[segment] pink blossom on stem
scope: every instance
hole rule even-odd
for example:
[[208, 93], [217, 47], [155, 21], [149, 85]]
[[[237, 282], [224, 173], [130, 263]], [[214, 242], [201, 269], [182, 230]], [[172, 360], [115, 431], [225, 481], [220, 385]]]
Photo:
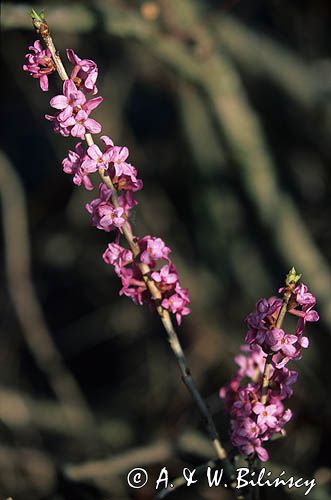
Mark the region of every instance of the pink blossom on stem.
[[72, 80], [68, 79], [63, 82], [63, 94], [55, 97], [51, 99], [50, 104], [53, 108], [61, 110], [55, 116], [45, 115], [46, 119], [53, 122], [53, 128], [55, 132], [65, 136], [71, 135], [79, 138], [84, 139], [87, 132], [93, 134], [101, 132], [101, 125], [96, 121], [88, 116], [103, 101], [103, 97], [96, 97], [87, 101], [83, 92], [79, 91]]
[[89, 115], [82, 109], [75, 114], [63, 121], [59, 120], [61, 128], [63, 127], [70, 130], [70, 134], [74, 137], [84, 139], [86, 133], [96, 134], [101, 131], [101, 126], [96, 120], [89, 118]]
[[134, 303], [141, 305], [145, 302], [146, 303], [151, 300], [149, 291], [147, 289], [146, 283], [143, 281], [141, 273], [138, 267], [134, 264], [129, 268], [122, 269], [121, 274], [121, 279], [123, 287], [120, 291], [120, 295], [124, 294], [125, 295], [131, 298]]
[[129, 212], [132, 208], [138, 204], [138, 202], [134, 199], [133, 194], [131, 191], [125, 191], [120, 195], [118, 197], [118, 202], [120, 207], [123, 208], [124, 213], [128, 218], [129, 216]]
[[168, 310], [175, 315], [178, 325], [180, 325], [182, 317], [190, 314], [190, 310], [187, 306], [190, 302], [188, 295], [188, 290], [180, 287], [179, 283], [177, 283], [175, 289], [175, 293], [168, 298], [164, 298], [161, 303], [162, 307]]
[[[178, 279], [178, 275], [175, 267], [169, 259], [168, 255], [171, 251], [160, 238], [145, 236], [137, 241], [141, 251], [134, 262], [131, 253], [128, 257], [124, 248], [115, 243], [109, 244], [107, 249], [103, 256], [105, 262], [114, 265], [115, 271], [122, 281], [122, 288], [120, 293], [130, 297], [135, 303], [140, 304], [145, 303], [154, 304], [152, 298], [141, 273], [137, 261], [148, 265], [153, 269], [162, 261], [166, 260], [168, 263], [155, 270], [151, 273], [151, 277], [162, 294], [162, 307], [176, 316], [176, 322], [180, 325], [182, 317], [187, 315], [191, 312], [187, 306], [190, 302], [187, 289], [183, 289], [180, 285]], [[110, 192], [102, 187], [99, 196], [102, 201], [98, 201], [87, 209], [95, 214], [95, 210], [103, 203], [109, 203]], [[100, 217], [96, 216], [96, 222], [100, 224]]]
[[46, 91], [48, 90], [48, 76], [55, 71], [55, 66], [52, 59], [49, 49], [43, 49], [40, 41], [36, 40], [33, 46], [29, 46], [29, 50], [33, 53], [26, 54], [25, 58], [27, 59], [26, 64], [23, 65], [23, 70], [29, 72], [32, 77], [39, 80], [41, 90]]
[[151, 273], [152, 279], [157, 283], [158, 287], [161, 291], [171, 290], [177, 282], [179, 278], [175, 266], [172, 264], [165, 264], [159, 271], [155, 271]]
[[109, 243], [106, 250], [103, 254], [103, 258], [106, 263], [114, 266], [116, 274], [120, 275], [121, 269], [129, 264], [133, 262], [133, 255], [131, 251], [123, 247], [116, 243]]
[[119, 167], [115, 168], [115, 174], [113, 178], [113, 182], [115, 186], [116, 186], [118, 190], [129, 190], [135, 192], [141, 190], [143, 186], [142, 180], [137, 178], [137, 170], [132, 165], [127, 163], [123, 163], [119, 169]]
[[45, 119], [52, 122], [53, 126], [53, 131], [62, 135], [62, 136], [66, 137], [70, 136], [71, 127], [65, 127], [62, 122], [58, 119], [58, 114], [54, 116], [46, 114]]
[[257, 400], [255, 391], [253, 386], [248, 386], [245, 388], [238, 388], [237, 391], [236, 401], [233, 403], [232, 410], [232, 415], [247, 416], [251, 414], [253, 404]]
[[287, 367], [283, 367], [283, 368], [276, 370], [274, 377], [273, 375], [273, 380], [275, 384], [272, 390], [272, 395], [276, 397], [281, 400], [286, 399], [291, 397], [293, 393], [292, 385], [296, 383], [298, 377], [298, 373], [293, 370], [289, 370]]
[[64, 121], [68, 118], [73, 114], [74, 110], [77, 106], [81, 106], [86, 103], [86, 98], [84, 94], [76, 88], [75, 83], [69, 79], [63, 82], [63, 95], [58, 95], [54, 97], [50, 100], [50, 105], [56, 109], [61, 110], [61, 112], [58, 116], [59, 121]]
[[114, 165], [115, 171], [116, 176], [118, 177], [123, 173], [123, 169], [125, 168], [126, 161], [129, 155], [129, 151], [127, 147], [114, 146], [112, 149], [112, 155], [111, 160]]
[[75, 53], [73, 49], [67, 49], [67, 56], [69, 60], [74, 66], [72, 71], [70, 77], [75, 83], [78, 87], [83, 89], [86, 92], [91, 92], [94, 96], [98, 90], [95, 84], [98, 76], [98, 68], [95, 62], [91, 60], [87, 59], [82, 59]]
[[168, 256], [171, 251], [165, 244], [161, 238], [153, 237], [149, 236], [145, 236], [139, 240], [139, 246], [141, 250], [140, 258], [141, 262], [150, 266], [151, 267], [155, 267], [157, 260], [162, 259], [169, 260]]
[[114, 206], [110, 201], [110, 199], [112, 192], [105, 184], [101, 183], [99, 186], [99, 197], [86, 204], [86, 208], [92, 217], [92, 224], [98, 228], [107, 232], [119, 229], [121, 232], [121, 228], [125, 221], [124, 214], [124, 209], [120, 207], [116, 208]]
[[93, 189], [92, 183], [88, 175], [93, 172], [87, 170], [83, 168], [82, 164], [84, 159], [86, 155], [85, 151], [80, 142], [75, 145], [75, 151], [69, 150], [68, 156], [62, 162], [64, 172], [73, 175], [73, 183], [79, 186], [83, 184], [87, 190]]
[[[230, 435], [232, 443], [243, 455], [257, 455], [262, 462], [268, 460], [268, 454], [261, 443], [271, 439], [274, 434], [281, 432], [283, 428], [292, 417], [291, 409], [285, 409], [283, 401], [293, 395], [293, 385], [297, 379], [298, 373], [288, 369], [285, 365], [292, 360], [300, 359], [302, 348], [308, 347], [308, 338], [303, 336], [303, 330], [307, 321], [318, 321], [318, 313], [312, 310], [316, 303], [316, 299], [308, 290], [306, 285], [301, 284], [295, 287], [287, 311], [298, 318], [294, 334], [285, 332], [282, 328], [277, 328], [276, 323], [279, 312], [282, 305], [282, 301], [273, 297], [269, 299], [261, 299], [256, 303], [255, 311], [249, 314], [245, 321], [248, 328], [246, 339], [247, 344], [241, 347], [242, 353], [235, 358], [239, 369], [228, 385], [220, 389], [220, 397], [225, 400], [225, 407], [231, 417], [230, 425], [231, 429]], [[268, 376], [269, 386], [265, 394], [266, 402], [261, 403], [262, 380], [266, 361], [267, 353], [271, 353], [271, 363]], [[280, 292], [284, 291], [283, 287]]]
[[[100, 140], [104, 143], [102, 148], [93, 143], [85, 151], [80, 141], [75, 147], [74, 151], [70, 150], [62, 163], [64, 172], [72, 175], [74, 183], [79, 186], [83, 184], [88, 191], [94, 188], [88, 175], [99, 171], [104, 181], [99, 186], [99, 196], [85, 205], [94, 226], [107, 232], [116, 231], [115, 242], [109, 244], [102, 257], [106, 263], [114, 266], [114, 270], [123, 283], [119, 294], [128, 296], [137, 304], [148, 303], [156, 307], [146, 282], [146, 275], [153, 279], [160, 293], [162, 307], [176, 316], [177, 323], [180, 324], [182, 317], [190, 314], [188, 290], [181, 287], [176, 269], [169, 257], [170, 251], [161, 238], [148, 236], [141, 238], [132, 237], [134, 245], [138, 245], [139, 253], [134, 246], [135, 259], [132, 251], [121, 246], [119, 240], [122, 233], [126, 235], [130, 225], [128, 219], [131, 209], [138, 203], [134, 198], [133, 193], [143, 188], [142, 180], [138, 178], [136, 168], [127, 161], [130, 152], [127, 147], [115, 146], [111, 138], [103, 134]], [[54, 115], [44, 115], [52, 123], [54, 131], [66, 137], [71, 136], [86, 140], [86, 133], [95, 134], [101, 132], [101, 125], [90, 117], [91, 112], [101, 104], [103, 97], [86, 98], [88, 93], [97, 94], [96, 84], [98, 69], [95, 63], [88, 59], [82, 59], [71, 49], [67, 49], [68, 60], [74, 65], [69, 78], [64, 81], [62, 94], [54, 96], [50, 101], [50, 106], [59, 111]], [[33, 53], [26, 55], [27, 63], [23, 68], [35, 77], [40, 79], [40, 84], [44, 91], [48, 88], [47, 76], [56, 68], [48, 50], [42, 50], [41, 42], [37, 41], [30, 49]], [[127, 241], [133, 247], [130, 236]], [[149, 266], [147, 273], [145, 267]], [[141, 270], [144, 269], [144, 277]]]
[[276, 427], [277, 423], [277, 420], [275, 416], [277, 409], [276, 405], [263, 405], [262, 403], [258, 402], [254, 404], [253, 411], [257, 416], [258, 414], [257, 421], [258, 425], [260, 426], [267, 425], [267, 426], [272, 428]]
[[246, 418], [242, 419], [240, 428], [237, 431], [238, 435], [244, 437], [255, 440], [261, 434], [261, 430], [258, 425], [256, 421], [248, 417]]
[[270, 336], [272, 339], [270, 342], [271, 350], [276, 352], [277, 351], [281, 351], [283, 355], [290, 358], [296, 354], [296, 349], [294, 345], [297, 342], [298, 338], [296, 335], [287, 334], [281, 329], [274, 328], [270, 332]]
[[104, 170], [108, 169], [109, 161], [109, 157], [110, 155], [106, 153], [102, 153], [100, 149], [97, 145], [94, 144], [88, 148], [87, 153], [88, 157], [85, 161], [86, 165], [91, 166], [97, 171], [100, 168]]

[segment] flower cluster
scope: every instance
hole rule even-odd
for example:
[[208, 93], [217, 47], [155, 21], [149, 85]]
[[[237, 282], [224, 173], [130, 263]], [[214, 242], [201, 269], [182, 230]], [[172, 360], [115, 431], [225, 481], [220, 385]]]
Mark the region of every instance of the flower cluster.
[[[106, 232], [115, 232], [115, 242], [109, 244], [103, 256], [105, 262], [114, 266], [115, 273], [120, 277], [122, 284], [121, 294], [128, 296], [137, 304], [154, 303], [146, 283], [146, 278], [153, 280], [162, 296], [161, 306], [176, 316], [179, 325], [182, 317], [190, 313], [188, 291], [180, 286], [176, 268], [169, 258], [170, 250], [160, 238], [148, 236], [141, 238], [133, 238], [139, 249], [138, 253], [122, 247], [119, 243], [120, 236], [125, 232], [124, 228], [132, 230], [128, 220], [131, 210], [137, 203], [133, 194], [143, 188], [142, 180], [137, 177], [137, 170], [128, 162], [129, 150], [125, 147], [115, 146], [111, 139], [105, 135], [100, 138], [103, 144], [101, 150], [95, 143], [85, 148], [82, 142], [78, 142], [73, 150], [69, 150], [68, 155], [62, 162], [64, 172], [71, 175], [74, 183], [79, 186], [83, 185], [89, 191], [94, 187], [89, 176], [96, 172], [109, 179], [109, 183], [102, 182], [99, 186], [99, 195], [85, 206], [95, 227]], [[95, 97], [88, 99], [89, 94], [95, 95], [98, 91], [96, 85], [98, 74], [97, 64], [88, 59], [82, 59], [71, 49], [67, 49], [67, 56], [73, 67], [70, 76], [63, 84], [63, 93], [50, 99], [50, 105], [58, 111], [54, 116], [46, 115], [46, 119], [52, 122], [54, 131], [64, 136], [71, 136], [84, 140], [87, 133], [93, 134], [101, 132], [101, 125], [90, 117], [91, 112], [101, 104], [103, 97]], [[55, 69], [49, 50], [42, 50], [41, 43], [37, 40], [31, 49], [33, 53], [26, 56], [29, 64], [23, 67], [33, 76], [40, 79], [40, 84], [44, 91], [48, 89], [47, 75]], [[146, 265], [147, 273], [142, 274], [141, 267]]]
[[[267, 441], [276, 433], [282, 432], [283, 427], [292, 417], [291, 409], [285, 409], [283, 401], [293, 394], [292, 386], [297, 380], [297, 373], [286, 366], [289, 361], [300, 359], [302, 348], [308, 347], [308, 338], [303, 335], [304, 327], [306, 322], [313, 322], [319, 319], [318, 313], [313, 309], [316, 303], [316, 299], [308, 290], [306, 285], [300, 284], [296, 286], [292, 284], [292, 288], [281, 288], [279, 292], [287, 292], [291, 294], [286, 308], [287, 312], [299, 318], [293, 333], [287, 333], [279, 326], [277, 327], [279, 315], [284, 301], [278, 298], [261, 299], [257, 302], [255, 310], [247, 316], [245, 322], [248, 329], [245, 341], [247, 343], [241, 347], [241, 354], [236, 357], [235, 361], [239, 368], [235, 376], [226, 387], [221, 388], [220, 393], [221, 398], [225, 400], [227, 410], [230, 414], [231, 422], [230, 438], [233, 444], [243, 454], [248, 456], [255, 454], [263, 461], [268, 460], [268, 453], [263, 444]], [[262, 398], [262, 382], [267, 356], [269, 354], [270, 366], [268, 385], [264, 398]]]
[[50, 102], [51, 106], [60, 111], [55, 115], [45, 115], [46, 119], [53, 123], [54, 131], [64, 136], [72, 136], [84, 139], [86, 133], [91, 133], [93, 134], [101, 132], [101, 125], [95, 120], [89, 117], [90, 113], [103, 102], [103, 97], [97, 97], [87, 100], [86, 95], [80, 90], [78, 90], [73, 80], [69, 79], [63, 82], [63, 94], [53, 97]]
[[146, 236], [137, 240], [140, 251], [138, 256], [134, 259], [132, 252], [122, 247], [117, 243], [110, 243], [103, 255], [105, 263], [113, 265], [116, 273], [122, 281], [122, 288], [120, 293], [130, 297], [136, 304], [153, 303], [152, 298], [138, 266], [138, 263], [147, 264], [151, 270], [150, 276], [157, 285], [158, 289], [162, 292], [162, 298], [161, 306], [169, 311], [176, 316], [177, 323], [180, 324], [182, 316], [188, 315], [190, 311], [188, 307], [189, 302], [188, 291], [180, 286], [178, 274], [174, 265], [169, 258], [170, 248], [166, 246], [162, 239], [156, 237]]
[[48, 90], [48, 76], [55, 71], [55, 66], [51, 57], [51, 52], [47, 49], [43, 49], [40, 41], [36, 40], [33, 46], [29, 46], [30, 53], [25, 56], [27, 63], [23, 65], [23, 70], [29, 72], [32, 77], [39, 80], [41, 90], [46, 91]]

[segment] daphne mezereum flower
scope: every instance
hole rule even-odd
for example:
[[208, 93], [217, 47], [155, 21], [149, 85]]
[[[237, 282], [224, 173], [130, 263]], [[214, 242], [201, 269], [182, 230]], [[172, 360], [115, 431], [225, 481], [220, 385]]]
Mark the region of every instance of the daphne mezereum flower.
[[139, 244], [141, 251], [140, 259], [142, 263], [149, 265], [151, 267], [155, 267], [155, 261], [161, 259], [168, 260], [168, 256], [171, 251], [165, 244], [161, 238], [153, 237], [149, 236], [145, 236], [139, 240]]
[[67, 56], [69, 60], [74, 66], [71, 72], [70, 77], [75, 83], [76, 86], [86, 92], [91, 92], [94, 96], [98, 91], [98, 90], [95, 84], [98, 76], [98, 69], [96, 64], [94, 61], [87, 59], [82, 59], [71, 49], [67, 49]]
[[[83, 186], [88, 190], [94, 189], [90, 176], [99, 171], [103, 181], [99, 186], [99, 195], [85, 205], [95, 227], [108, 233], [113, 232], [116, 240], [109, 244], [103, 255], [105, 263], [112, 265], [122, 284], [119, 295], [126, 295], [138, 304], [146, 303], [155, 307], [156, 303], [146, 282], [146, 272], [142, 275], [141, 269], [148, 269], [149, 280], [153, 280], [156, 288], [161, 295], [160, 303], [164, 309], [175, 315], [177, 323], [180, 324], [182, 317], [190, 314], [188, 290], [181, 287], [176, 269], [169, 257], [171, 251], [161, 238], [147, 235], [141, 238], [132, 235], [132, 239], [139, 249], [138, 254], [133, 255], [133, 251], [120, 245], [120, 238], [127, 235], [126, 231], [132, 232], [129, 218], [131, 209], [137, 204], [133, 194], [143, 188], [143, 182], [138, 176], [136, 168], [128, 162], [129, 152], [127, 146], [116, 146], [108, 135], [100, 136], [102, 146], [95, 144], [91, 138], [87, 139], [86, 134], [97, 134], [101, 132], [101, 124], [89, 116], [103, 101], [102, 97], [88, 97], [97, 93], [96, 81], [98, 76], [98, 67], [91, 59], [82, 59], [71, 49], [67, 49], [67, 56], [73, 67], [69, 78], [64, 80], [62, 93], [53, 97], [49, 104], [58, 112], [54, 115], [45, 115], [46, 119], [52, 123], [54, 132], [66, 137], [70, 136], [88, 141], [88, 147], [79, 142], [75, 145], [74, 150], [70, 150], [62, 163], [64, 172], [71, 175], [74, 185]], [[41, 86], [45, 91], [48, 87], [47, 75], [54, 71], [55, 67], [49, 49], [43, 50], [40, 42], [36, 41], [33, 47], [29, 47], [32, 52], [26, 56], [27, 64], [23, 67], [35, 78], [39, 78]], [[60, 76], [65, 79], [66, 72]]]
[[112, 190], [108, 188], [105, 184], [101, 183], [99, 187], [99, 198], [96, 198], [86, 205], [87, 211], [91, 214], [92, 224], [98, 228], [107, 232], [113, 231], [117, 229], [121, 230], [126, 218], [124, 217], [125, 213], [123, 207], [115, 207], [110, 200], [111, 198]]
[[33, 46], [29, 46], [30, 53], [25, 56], [27, 60], [23, 67], [24, 71], [29, 72], [32, 77], [39, 80], [41, 90], [46, 91], [48, 90], [48, 76], [55, 71], [55, 66], [51, 57], [50, 49], [43, 49], [40, 41], [36, 40]]
[[89, 174], [95, 172], [95, 170], [88, 170], [82, 165], [86, 156], [86, 152], [83, 147], [81, 141], [75, 145], [75, 151], [69, 150], [68, 155], [62, 162], [64, 172], [73, 175], [73, 182], [78, 186], [82, 185], [88, 190], [93, 190], [93, 185], [90, 179]]
[[72, 80], [69, 79], [63, 82], [63, 95], [58, 95], [54, 97], [50, 100], [50, 105], [54, 108], [61, 111], [58, 116], [59, 121], [64, 121], [68, 118], [73, 115], [75, 108], [84, 105], [86, 102], [86, 98], [83, 92], [79, 91]]
[[[152, 277], [162, 293], [162, 307], [175, 315], [177, 323], [180, 324], [182, 317], [187, 315], [191, 312], [187, 306], [190, 301], [188, 295], [188, 290], [181, 288], [176, 270], [168, 256], [170, 250], [161, 239], [149, 236], [146, 236], [138, 240], [140, 249], [140, 253], [137, 258], [140, 262], [147, 263], [153, 270], [150, 277]], [[147, 288], [140, 270], [138, 266], [131, 258], [123, 260], [122, 256], [126, 256], [126, 249], [115, 243], [109, 245], [103, 256], [105, 262], [114, 265], [115, 271], [122, 281], [122, 288], [120, 293], [129, 297], [136, 303], [141, 305], [144, 303], [153, 304], [154, 302]], [[161, 265], [165, 260], [167, 264]]]
[[86, 133], [96, 134], [101, 132], [101, 125], [95, 120], [89, 117], [90, 113], [102, 103], [103, 99], [101, 96], [87, 100], [83, 92], [79, 91], [72, 79], [64, 80], [63, 87], [63, 94], [55, 96], [51, 99], [50, 104], [53, 108], [60, 110], [56, 115], [45, 115], [46, 119], [53, 122], [53, 127], [55, 132], [65, 136], [71, 135], [79, 138], [84, 139]]
[[178, 281], [175, 286], [175, 293], [174, 293], [168, 297], [166, 297], [162, 300], [161, 304], [163, 308], [168, 310], [175, 315], [178, 325], [180, 325], [182, 317], [190, 314], [190, 310], [187, 306], [190, 302], [188, 294], [188, 289], [184, 289], [180, 287]]
[[107, 151], [103, 153], [102, 152], [99, 147], [95, 144], [94, 144], [88, 148], [87, 153], [87, 158], [85, 161], [86, 166], [91, 169], [91, 167], [95, 169], [96, 172], [99, 168], [100, 169], [106, 170], [108, 168], [111, 154]]
[[[285, 408], [283, 401], [292, 396], [293, 392], [293, 385], [297, 379], [297, 372], [286, 367], [287, 363], [301, 358], [302, 348], [307, 348], [309, 344], [307, 337], [302, 336], [306, 321], [318, 321], [318, 313], [312, 309], [316, 303], [316, 299], [308, 290], [306, 285], [300, 284], [293, 289], [287, 311], [298, 319], [293, 333], [277, 327], [276, 323], [282, 304], [282, 300], [277, 298], [260, 299], [257, 303], [254, 311], [247, 316], [245, 321], [248, 328], [246, 339], [247, 344], [241, 347], [242, 354], [236, 356], [235, 360], [240, 368], [228, 385], [220, 389], [220, 397], [225, 400], [226, 409], [230, 413], [231, 421], [231, 428], [230, 437], [233, 444], [242, 454], [250, 456], [256, 455], [262, 461], [268, 460], [269, 455], [264, 445], [275, 433], [279, 433], [292, 416], [291, 410]], [[268, 353], [271, 358], [271, 364], [269, 368], [269, 377], [265, 403], [261, 402], [263, 376]], [[283, 287], [280, 292], [284, 291]]]

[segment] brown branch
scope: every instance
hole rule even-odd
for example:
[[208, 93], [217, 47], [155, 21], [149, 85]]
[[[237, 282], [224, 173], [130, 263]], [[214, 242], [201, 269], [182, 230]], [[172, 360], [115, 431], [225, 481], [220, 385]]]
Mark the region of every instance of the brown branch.
[[[45, 321], [33, 283], [31, 275], [30, 252], [26, 203], [24, 190], [21, 182], [9, 160], [0, 150], [0, 189], [3, 211], [3, 227], [4, 233], [6, 273], [9, 292], [26, 342], [39, 368], [45, 375], [62, 406], [65, 417], [73, 428], [82, 426], [89, 427], [93, 424], [93, 417], [74, 378], [65, 366], [61, 356], [54, 343]], [[70, 410], [75, 407], [75, 411]]]

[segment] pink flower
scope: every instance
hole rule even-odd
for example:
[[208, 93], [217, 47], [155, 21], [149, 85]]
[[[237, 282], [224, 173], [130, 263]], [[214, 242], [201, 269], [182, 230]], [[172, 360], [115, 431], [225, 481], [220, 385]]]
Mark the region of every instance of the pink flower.
[[129, 216], [129, 212], [132, 208], [138, 204], [139, 203], [135, 200], [131, 191], [126, 191], [122, 193], [122, 194], [118, 196], [118, 202], [120, 206], [124, 210], [124, 214], [125, 214], [127, 218]]
[[123, 174], [123, 170], [125, 167], [126, 159], [127, 159], [129, 155], [129, 151], [127, 147], [123, 147], [115, 146], [112, 149], [112, 155], [111, 160], [114, 165], [115, 171], [116, 176], [118, 177], [122, 175]]
[[314, 306], [316, 303], [316, 299], [309, 291], [308, 293], [308, 288], [305, 284], [301, 283], [295, 288], [294, 295], [296, 301], [299, 305], [306, 306]]
[[245, 322], [249, 328], [246, 336], [245, 341], [250, 344], [255, 343], [263, 346], [266, 338], [266, 335], [270, 327], [274, 322], [274, 317], [278, 312], [281, 306], [282, 300], [272, 297], [268, 299], [261, 298], [257, 303], [255, 311], [251, 313], [246, 317]]
[[[179, 325], [182, 317], [190, 313], [188, 306], [190, 302], [187, 289], [181, 288], [176, 269], [169, 258], [170, 251], [161, 238], [147, 236], [140, 239], [134, 237], [134, 241], [139, 243], [140, 254], [134, 257], [132, 251], [120, 246], [119, 241], [123, 224], [125, 230], [130, 227], [127, 220], [130, 211], [137, 203], [133, 196], [134, 192], [142, 189], [143, 183], [137, 176], [137, 169], [127, 162], [129, 152], [126, 147], [114, 146], [113, 141], [107, 136], [102, 136], [103, 148], [93, 144], [85, 151], [80, 142], [75, 147], [74, 151], [70, 150], [62, 163], [64, 172], [72, 175], [74, 184], [83, 185], [88, 189], [94, 188], [88, 174], [105, 171], [108, 181], [99, 185], [99, 196], [86, 205], [86, 209], [90, 213], [93, 225], [107, 232], [117, 230], [115, 243], [110, 243], [103, 254], [103, 261], [114, 266], [115, 272], [121, 280], [122, 284], [120, 295], [125, 294], [138, 304], [149, 303], [155, 305], [146, 283], [146, 276], [142, 274], [143, 263], [149, 266], [148, 276], [152, 275], [161, 293], [163, 306], [175, 315]], [[68, 60], [74, 65], [70, 77], [63, 84], [63, 93], [55, 96], [50, 101], [50, 106], [58, 111], [54, 116], [48, 115], [44, 116], [52, 123], [54, 131], [66, 137], [71, 136], [88, 140], [87, 133], [95, 134], [101, 131], [101, 124], [90, 117], [91, 112], [98, 107], [103, 100], [102, 96], [87, 99], [87, 93], [97, 94], [96, 84], [98, 69], [95, 63], [88, 59], [82, 59], [71, 49], [67, 49]], [[55, 67], [48, 50], [43, 51], [40, 42], [36, 41], [31, 49], [33, 53], [26, 55], [27, 63], [23, 68], [35, 77], [40, 79], [40, 85], [44, 91], [48, 88], [47, 75], [54, 71]], [[121, 191], [115, 198], [115, 192], [107, 187], [111, 180], [116, 191]]]
[[102, 153], [100, 149], [97, 145], [94, 144], [88, 148], [87, 153], [88, 157], [85, 161], [86, 165], [91, 166], [96, 170], [101, 169], [105, 170], [108, 168], [109, 162], [109, 157], [110, 155], [106, 153]]
[[283, 399], [290, 398], [293, 393], [292, 385], [296, 382], [298, 377], [298, 373], [285, 367], [277, 370], [271, 380], [275, 383], [275, 387], [272, 391], [272, 394], [280, 398], [278, 399]]
[[118, 190], [129, 190], [134, 192], [142, 189], [143, 185], [142, 180], [137, 178], [137, 170], [131, 165], [127, 163], [124, 163], [119, 166], [115, 164], [113, 182], [116, 186]]
[[83, 183], [86, 189], [89, 190], [93, 189], [93, 186], [88, 176], [90, 172], [86, 170], [82, 167], [82, 163], [86, 155], [85, 151], [82, 146], [80, 141], [75, 147], [75, 151], [69, 150], [68, 156], [62, 162], [64, 172], [73, 175], [73, 183], [79, 186]]
[[256, 310], [259, 315], [260, 313], [262, 320], [266, 317], [271, 316], [277, 311], [280, 309], [282, 302], [279, 298], [272, 297], [268, 299], [261, 298], [257, 303], [256, 306]]
[[132, 263], [133, 259], [133, 255], [131, 251], [122, 247], [116, 243], [109, 243], [106, 250], [103, 254], [103, 258], [106, 263], [114, 266], [116, 274], [120, 275], [123, 267], [128, 265], [128, 264]]
[[258, 438], [261, 433], [261, 430], [258, 425], [256, 421], [248, 417], [247, 417], [242, 420], [240, 428], [237, 431], [238, 435], [247, 438], [249, 438], [249, 440], [253, 439]]
[[241, 449], [244, 454], [248, 456], [255, 453], [262, 462], [264, 462], [268, 460], [269, 459], [269, 455], [266, 449], [261, 446], [261, 441], [260, 439], [256, 439], [242, 446]]
[[151, 273], [152, 279], [157, 283], [158, 287], [161, 291], [165, 291], [170, 290], [175, 288], [175, 285], [178, 281], [178, 275], [175, 266], [172, 264], [165, 264], [159, 271], [155, 271]]
[[101, 130], [101, 126], [98, 122], [93, 119], [89, 118], [89, 115], [83, 110], [79, 110], [75, 116], [71, 116], [66, 120], [61, 123], [61, 127], [70, 128], [70, 133], [73, 137], [77, 137], [83, 139], [84, 139], [86, 132], [93, 134], [99, 133]]
[[[125, 221], [125, 218], [123, 217], [124, 211], [122, 207], [115, 208], [113, 204], [109, 201], [111, 196], [112, 192], [105, 184], [101, 183], [99, 186], [99, 198], [94, 199], [88, 204], [86, 204], [86, 208], [88, 212], [92, 215], [92, 224], [98, 228], [107, 232], [117, 229], [121, 230], [121, 228]], [[83, 162], [83, 164], [87, 162]]]
[[43, 50], [40, 40], [36, 40], [33, 46], [29, 46], [29, 50], [33, 52], [26, 54], [27, 64], [23, 64], [23, 70], [29, 72], [33, 78], [39, 79], [39, 82], [41, 90], [46, 91], [48, 90], [48, 76], [55, 71], [55, 66], [50, 53], [49, 49]]
[[[102, 136], [101, 139], [107, 148], [103, 154], [100, 150], [96, 153], [97, 158], [91, 158], [95, 161], [101, 157], [106, 158], [103, 168], [109, 170], [109, 174], [112, 179], [112, 181], [117, 190], [122, 190], [137, 191], [142, 189], [143, 184], [141, 180], [137, 178], [137, 171], [133, 166], [126, 162], [130, 151], [125, 147], [114, 146], [112, 140], [107, 136]], [[109, 169], [109, 164], [111, 164], [112, 169]]]
[[259, 345], [255, 345], [253, 350], [250, 346], [245, 345], [241, 345], [240, 350], [245, 354], [240, 354], [234, 358], [235, 362], [239, 367], [238, 373], [242, 378], [246, 376], [253, 380], [258, 379], [259, 375], [263, 372], [266, 358], [266, 354]]
[[275, 404], [266, 406], [259, 402], [255, 403], [255, 404], [253, 408], [253, 412], [257, 415], [258, 415], [257, 422], [260, 426], [266, 425], [271, 428], [276, 427], [277, 423], [277, 420], [275, 416], [274, 416], [277, 410], [277, 408]]
[[65, 136], [70, 135], [84, 139], [86, 130], [91, 133], [99, 133], [101, 130], [101, 125], [96, 121], [90, 118], [89, 115], [103, 101], [103, 97], [97, 97], [86, 101], [85, 95], [80, 91], [76, 87], [72, 80], [66, 80], [63, 85], [63, 95], [55, 96], [51, 101], [51, 106], [61, 110], [55, 116], [45, 115], [46, 119], [53, 122], [53, 128], [55, 132]]
[[272, 351], [277, 351], [281, 350], [284, 355], [288, 357], [294, 356], [296, 352], [296, 347], [293, 345], [297, 342], [298, 338], [296, 335], [286, 334], [282, 329], [278, 329], [274, 328], [274, 329], [270, 331], [269, 344], [271, 347]]
[[238, 392], [236, 396], [236, 400], [233, 404], [233, 409], [232, 414], [241, 417], [245, 417], [251, 414], [252, 408], [252, 402], [257, 400], [257, 395], [253, 387], [249, 386], [246, 388], [242, 388], [238, 389]]
[[75, 83], [69, 79], [63, 82], [63, 95], [58, 95], [54, 97], [50, 100], [50, 105], [54, 108], [62, 111], [58, 116], [58, 120], [63, 122], [70, 117], [73, 113], [75, 108], [81, 106], [86, 103], [86, 98], [84, 94], [76, 88]]
[[165, 244], [161, 238], [158, 238], [149, 236], [145, 236], [139, 240], [139, 246], [141, 250], [140, 258], [141, 262], [150, 266], [150, 267], [154, 267], [156, 265], [156, 261], [162, 259], [169, 260], [168, 255], [171, 251]]
[[190, 302], [188, 295], [188, 289], [182, 289], [178, 283], [176, 283], [175, 293], [168, 298], [164, 298], [161, 304], [164, 309], [170, 310], [171, 313], [175, 314], [178, 325], [180, 325], [182, 316], [188, 315], [190, 313], [190, 309], [187, 306]]
[[54, 116], [46, 114], [45, 116], [46, 120], [51, 121], [53, 124], [53, 129], [55, 133], [58, 133], [65, 137], [71, 136], [70, 135], [70, 127], [65, 127], [62, 122], [58, 119], [58, 114]]
[[[258, 300], [255, 311], [249, 314], [246, 319], [248, 330], [246, 338], [247, 345], [241, 347], [242, 353], [234, 359], [240, 368], [228, 385], [220, 390], [220, 397], [225, 400], [227, 410], [230, 414], [231, 440], [241, 453], [248, 455], [256, 455], [263, 461], [268, 460], [268, 452], [260, 445], [265, 441], [270, 440], [274, 434], [280, 432], [292, 416], [291, 410], [284, 407], [283, 401], [291, 396], [293, 392], [292, 386], [297, 381], [297, 372], [288, 369], [285, 365], [291, 360], [300, 359], [302, 348], [308, 347], [309, 343], [308, 338], [303, 336], [303, 331], [306, 321], [316, 321], [319, 315], [312, 309], [316, 302], [315, 297], [309, 293], [307, 286], [297, 286], [289, 303], [289, 312], [299, 318], [294, 335], [287, 333], [282, 329], [275, 327], [282, 301], [274, 298]], [[262, 404], [261, 400], [262, 392], [262, 381], [267, 353], [271, 354], [271, 360], [268, 389], [265, 395], [266, 403]]]
[[149, 299], [150, 299], [150, 295], [148, 291], [145, 283], [142, 278], [141, 272], [135, 264], [131, 268], [123, 268], [121, 272], [121, 279], [123, 287], [120, 292], [120, 295], [124, 294], [132, 299], [134, 303], [141, 305]]
[[94, 96], [98, 90], [95, 84], [98, 76], [98, 69], [96, 63], [91, 60], [87, 59], [80, 59], [75, 52], [71, 49], [67, 49], [67, 56], [69, 60], [74, 66], [72, 71], [70, 77], [74, 81], [77, 86], [81, 88], [86, 92], [91, 92]]

